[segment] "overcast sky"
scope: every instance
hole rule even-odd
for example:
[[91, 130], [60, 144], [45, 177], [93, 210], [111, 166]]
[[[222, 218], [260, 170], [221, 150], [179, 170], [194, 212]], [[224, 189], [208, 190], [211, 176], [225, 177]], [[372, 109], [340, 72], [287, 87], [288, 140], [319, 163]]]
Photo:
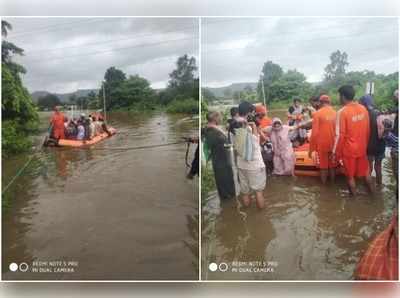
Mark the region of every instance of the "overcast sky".
[[167, 15], [206, 16], [225, 15], [229, 16], [236, 15], [259, 15], [264, 16], [279, 15], [346, 15], [390, 15], [395, 16], [399, 14], [399, 0], [393, 0], [115, 0], [111, 1], [105, 0], [82, 0], [78, 1], [70, 0], [0, 0], [0, 7], [1, 15], [115, 15], [148, 15], [152, 16], [159, 15]]
[[238, 19], [230, 18], [209, 18], [202, 21], [202, 86], [214, 87], [223, 86], [238, 82], [257, 82], [264, 62], [270, 60], [282, 66], [284, 70], [295, 69], [305, 74], [309, 82], [317, 82], [323, 78], [324, 68], [330, 61], [329, 56], [335, 50], [347, 51], [349, 64], [348, 70], [372, 70], [378, 73], [388, 74], [398, 70], [398, 18], [275, 18], [242, 18]]
[[149, 80], [154, 88], [160, 88], [165, 87], [169, 79], [168, 75], [175, 67], [175, 63], [178, 57], [185, 54], [195, 56], [198, 61], [198, 20], [193, 18], [59, 18], [6, 18], [14, 26], [7, 39], [25, 50], [25, 57], [15, 59], [27, 69], [27, 73], [24, 77], [24, 82], [30, 91], [44, 90], [59, 93], [70, 92], [80, 89], [98, 88], [107, 68], [113, 66], [123, 70], [128, 76], [137, 74]]

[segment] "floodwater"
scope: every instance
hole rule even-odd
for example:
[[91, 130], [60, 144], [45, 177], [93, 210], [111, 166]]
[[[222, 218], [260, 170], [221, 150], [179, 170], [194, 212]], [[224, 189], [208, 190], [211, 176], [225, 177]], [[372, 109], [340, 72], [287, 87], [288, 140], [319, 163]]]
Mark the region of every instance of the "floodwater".
[[[187, 180], [185, 160], [186, 144], [139, 150], [96, 150], [100, 148], [131, 147], [178, 142], [184, 137], [198, 135], [198, 120], [180, 116], [157, 113], [141, 115], [115, 112], [108, 115], [109, 124], [117, 129], [117, 134], [88, 149], [46, 148], [36, 156], [22, 176], [18, 178], [5, 195], [11, 196], [11, 206], [3, 213], [2, 278], [8, 280], [36, 280], [45, 279], [80, 280], [169, 280], [173, 279], [186, 280], [197, 279], [198, 223], [198, 179]], [[3, 187], [27, 160], [27, 154], [3, 161]], [[8, 265], [13, 262], [20, 264], [25, 261], [29, 266], [27, 272], [11, 272]], [[195, 149], [192, 144], [189, 155], [190, 163]], [[49, 114], [42, 114], [43, 124], [48, 120]], [[43, 139], [44, 133], [38, 137], [38, 144]]]
[[[236, 200], [220, 203], [216, 191], [211, 192], [203, 199], [202, 216], [202, 278], [212, 280], [352, 280], [356, 264], [372, 239], [387, 226], [396, 207], [395, 198], [395, 182], [392, 176], [390, 157], [384, 160], [384, 185], [372, 196], [368, 195], [365, 186], [360, 182], [358, 186], [358, 195], [353, 198], [349, 197], [344, 178], [340, 176], [334, 185], [321, 185], [318, 177], [268, 177], [265, 191], [266, 209], [257, 211], [254, 200], [251, 207], [238, 209]], [[284, 118], [284, 111], [270, 113]], [[209, 269], [210, 263], [215, 263], [221, 267]]]

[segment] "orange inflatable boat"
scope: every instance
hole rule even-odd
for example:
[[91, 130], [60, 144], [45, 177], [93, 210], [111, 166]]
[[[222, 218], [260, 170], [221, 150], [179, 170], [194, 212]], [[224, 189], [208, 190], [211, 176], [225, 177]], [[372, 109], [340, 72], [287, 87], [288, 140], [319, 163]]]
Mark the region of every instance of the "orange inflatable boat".
[[[294, 149], [296, 158], [295, 167], [295, 175], [298, 176], [319, 176], [319, 170], [318, 157], [313, 155], [311, 159], [308, 155], [309, 149], [309, 143], [306, 143]], [[343, 174], [343, 168], [339, 167], [337, 170], [337, 174]], [[312, 153], [315, 154], [315, 152]]]
[[51, 139], [47, 140], [45, 144], [46, 146], [50, 146], [71, 147], [80, 147], [89, 146], [97, 143], [115, 134], [116, 134], [116, 129], [112, 128], [113, 127], [108, 127], [108, 129], [111, 134], [111, 135], [105, 132], [102, 133], [89, 140], [82, 140], [64, 139], [60, 139], [57, 144], [57, 142]]

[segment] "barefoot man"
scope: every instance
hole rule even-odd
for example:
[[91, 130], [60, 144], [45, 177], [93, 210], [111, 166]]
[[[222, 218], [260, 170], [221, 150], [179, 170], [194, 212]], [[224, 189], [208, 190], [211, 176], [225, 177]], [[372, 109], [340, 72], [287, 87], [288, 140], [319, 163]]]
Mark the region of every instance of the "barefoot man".
[[338, 89], [341, 104], [344, 106], [337, 112], [336, 129], [336, 135], [333, 149], [332, 160], [337, 160], [342, 159], [348, 185], [351, 195], [355, 195], [356, 191], [356, 186], [355, 177], [363, 177], [371, 194], [374, 191], [372, 183], [369, 168], [369, 162], [367, 156], [367, 146], [370, 134], [369, 115], [365, 107], [361, 105], [354, 100], [355, 92], [354, 88], [349, 85], [344, 85]]

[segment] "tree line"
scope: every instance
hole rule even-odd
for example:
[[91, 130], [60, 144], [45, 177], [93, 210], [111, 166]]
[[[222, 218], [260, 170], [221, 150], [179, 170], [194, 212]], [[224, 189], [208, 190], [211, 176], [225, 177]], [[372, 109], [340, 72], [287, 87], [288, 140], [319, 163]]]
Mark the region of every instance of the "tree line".
[[[176, 63], [176, 69], [169, 74], [170, 79], [167, 87], [163, 90], [156, 90], [152, 88], [148, 80], [138, 75], [128, 75], [121, 70], [115, 67], [111, 67], [107, 69], [104, 76], [104, 80], [100, 85], [97, 93], [93, 91], [89, 92], [87, 96], [78, 96], [74, 94], [70, 96], [68, 104], [72, 104], [81, 109], [103, 109], [103, 95], [106, 99], [106, 107], [107, 111], [119, 110], [130, 111], [140, 111], [154, 109], [161, 107], [166, 107], [167, 111], [173, 112], [190, 113], [198, 113], [198, 87], [199, 81], [196, 74], [197, 68], [195, 58], [187, 55], [180, 56]], [[56, 105], [62, 104], [59, 98], [54, 94], [48, 94], [38, 99], [38, 106], [42, 109], [50, 109]]]
[[[177, 59], [176, 67], [169, 75], [169, 81], [167, 87], [162, 90], [156, 90], [152, 88], [148, 80], [138, 75], [128, 75], [116, 67], [111, 67], [106, 70], [104, 77], [104, 81], [100, 83], [98, 92], [91, 92], [86, 96], [77, 96], [73, 94], [69, 99], [69, 104], [73, 104], [83, 109], [103, 109], [103, 86], [105, 91], [107, 110], [139, 111], [160, 108], [172, 113], [198, 113], [199, 83], [197, 72], [196, 59], [185, 54]], [[7, 36], [13, 26], [8, 22], [2, 19], [1, 24], [2, 46], [1, 56], [2, 64], [2, 157], [29, 150], [32, 145], [30, 136], [38, 131], [39, 123], [38, 110], [52, 109], [54, 106], [63, 104], [55, 94], [48, 94], [39, 98], [37, 104], [34, 103], [29, 92], [22, 82], [21, 75], [27, 71], [22, 65], [15, 63], [13, 57], [24, 55], [24, 50], [7, 40]]]
[[[356, 90], [356, 96], [360, 97], [366, 93], [366, 82], [375, 82], [375, 88], [374, 97], [376, 106], [381, 109], [385, 109], [390, 108], [393, 103], [391, 99], [393, 93], [398, 87], [398, 72], [386, 75], [382, 74], [378, 74], [373, 71], [368, 70], [360, 71], [347, 71], [348, 66], [350, 65], [347, 53], [337, 50], [330, 55], [330, 63], [324, 68], [324, 77], [322, 81], [318, 83], [312, 84], [306, 81], [306, 76], [295, 69], [284, 70], [280, 65], [270, 61], [265, 62], [262, 67], [262, 72], [256, 88], [247, 85], [243, 90], [229, 93], [229, 90], [225, 90], [224, 98], [237, 100], [246, 100], [252, 102], [262, 102], [265, 96], [266, 104], [275, 107], [280, 107], [288, 104], [294, 97], [298, 97], [304, 100], [308, 100], [312, 96], [316, 96], [322, 93], [329, 94], [333, 99], [334, 104], [340, 104], [337, 100], [337, 91], [340, 86], [345, 84], [349, 84], [354, 86]], [[210, 103], [219, 100], [209, 89], [203, 87], [202, 92], [202, 96], [204, 100]]]
[[21, 74], [26, 73], [26, 69], [21, 65], [14, 62], [12, 58], [17, 55], [24, 55], [24, 50], [12, 43], [5, 40], [10, 30], [12, 30], [12, 25], [2, 19], [1, 24], [2, 46], [1, 56], [2, 64], [2, 69], [1, 73], [2, 79], [2, 156], [12, 153], [25, 151], [31, 147], [31, 143], [29, 135], [38, 130], [39, 120], [37, 110], [32, 100], [28, 90], [22, 85]]

